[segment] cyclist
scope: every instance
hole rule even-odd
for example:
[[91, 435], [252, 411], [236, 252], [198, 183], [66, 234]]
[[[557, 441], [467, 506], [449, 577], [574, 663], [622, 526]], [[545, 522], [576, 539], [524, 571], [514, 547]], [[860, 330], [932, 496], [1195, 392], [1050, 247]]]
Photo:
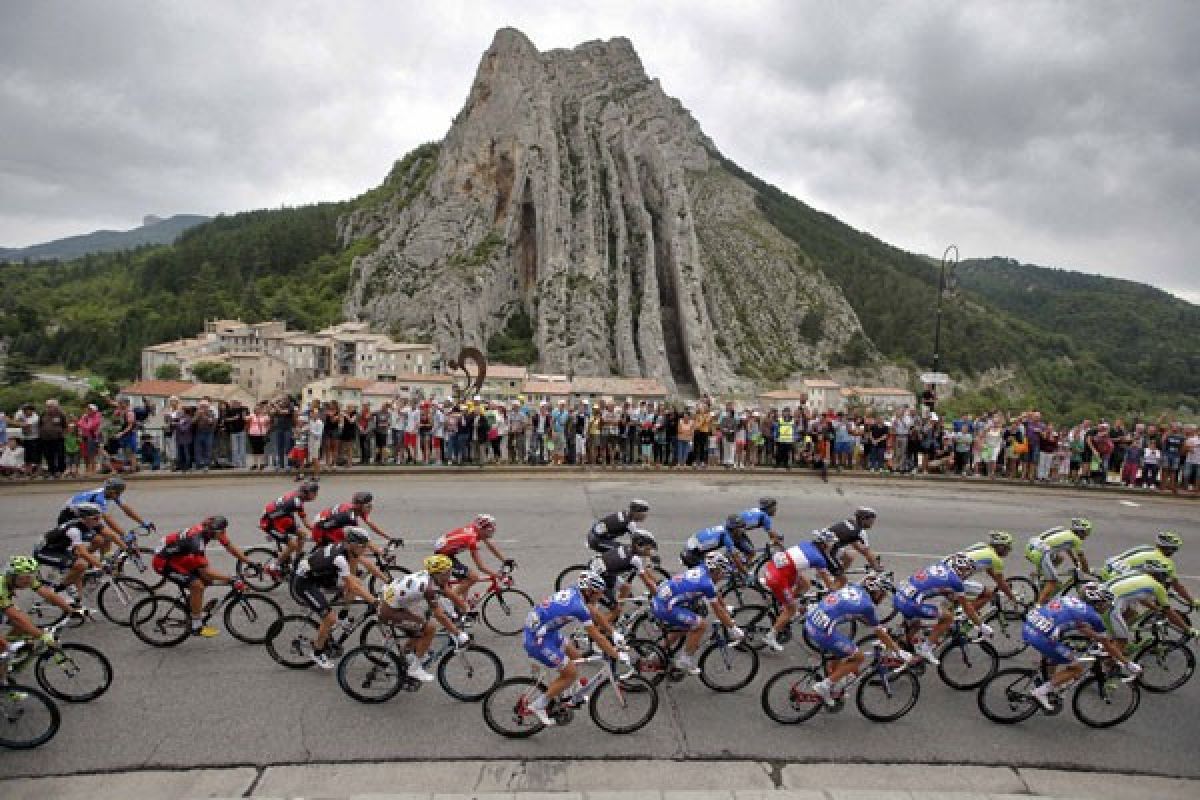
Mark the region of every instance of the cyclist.
[[1075, 567], [1085, 572], [1090, 572], [1088, 561], [1082, 549], [1083, 540], [1092, 533], [1093, 525], [1089, 520], [1082, 518], [1075, 518], [1070, 521], [1069, 528], [1055, 527], [1031, 537], [1026, 545], [1025, 556], [1035, 568], [1035, 572], [1043, 582], [1037, 603], [1044, 604], [1057, 592], [1060, 581], [1056, 568], [1062, 563], [1064, 554], [1068, 555]]
[[871, 550], [866, 531], [874, 526], [878, 513], [870, 507], [858, 507], [851, 517], [833, 524], [825, 529], [834, 534], [836, 540], [827, 550], [827, 559], [831, 568], [830, 572], [835, 576], [835, 586], [840, 588], [846, 585], [845, 570], [853, 563], [854, 556], [848, 549], [856, 551], [862, 556], [870, 568], [878, 572], [883, 568], [879, 557]]
[[836, 535], [828, 531], [813, 531], [817, 541], [800, 543], [775, 553], [765, 569], [762, 583], [772, 594], [779, 606], [779, 613], [771, 631], [764, 638], [765, 643], [773, 652], [782, 652], [784, 646], [778, 642], [777, 635], [788, 625], [799, 609], [800, 602], [799, 598], [809, 591], [811, 583], [804, 574], [805, 570], [814, 569], [826, 586], [832, 585], [833, 579], [829, 571], [824, 549], [836, 542]]
[[100, 570], [103, 564], [95, 554], [101, 550], [101, 543], [112, 542], [122, 549], [126, 548], [124, 541], [104, 525], [101, 506], [90, 502], [81, 502], [71, 506], [73, 516], [45, 534], [32, 553], [38, 563], [60, 570], [62, 575], [54, 591], [67, 591], [69, 597], [77, 603], [82, 599], [84, 573], [89, 568]]
[[[303, 505], [316, 499], [320, 485], [314, 481], [305, 481], [295, 490], [286, 494], [267, 504], [259, 522], [260, 529], [280, 547], [279, 557], [266, 565], [265, 570], [274, 580], [279, 580], [290, 571], [293, 561], [301, 554], [306, 531], [312, 536], [312, 530]], [[303, 525], [304, 531], [300, 530], [299, 525]]]
[[422, 682], [432, 682], [433, 676], [423, 668], [422, 662], [432, 643], [436, 631], [435, 624], [428, 618], [431, 614], [438, 624], [452, 636], [456, 645], [462, 647], [469, 643], [469, 636], [457, 626], [443, 607], [441, 599], [447, 596], [462, 613], [468, 608], [446, 589], [453, 565], [449, 557], [434, 554], [424, 559], [422, 571], [400, 577], [387, 585], [380, 594], [378, 609], [379, 621], [400, 630], [411, 639], [411, 650], [406, 653], [407, 675]]
[[[894, 595], [894, 607], [903, 616], [906, 640], [916, 642], [915, 649], [918, 655], [933, 664], [939, 663], [933, 651], [950, 626], [954, 615], [948, 607], [942, 607], [939, 601], [961, 608], [971, 622], [977, 626], [984, 637], [991, 636], [992, 628], [982, 623], [974, 605], [966, 599], [964, 580], [976, 570], [975, 561], [964, 553], [956, 553], [941, 563], [931, 565], [917, 572], [898, 586]], [[935, 621], [932, 629], [926, 637], [917, 642], [917, 633], [923, 621]]]
[[[1004, 558], [1011, 553], [1014, 540], [1012, 534], [1005, 531], [994, 530], [989, 532], [987, 541], [970, 545], [961, 552], [974, 562], [976, 571], [985, 571], [994, 583], [995, 589], [1004, 594], [1017, 608], [1021, 605], [1004, 576]], [[979, 580], [964, 580], [965, 593], [972, 602], [975, 610], [979, 611], [993, 598], [995, 591], [984, 586]]]
[[[1084, 670], [1084, 664], [1079, 661], [1079, 654], [1061, 640], [1069, 632], [1079, 633], [1097, 643], [1132, 676], [1141, 672], [1140, 666], [1128, 659], [1105, 631], [1105, 625], [1100, 615], [1112, 607], [1115, 598], [1112, 592], [1093, 582], [1087, 582], [1079, 588], [1080, 597], [1060, 596], [1031, 610], [1026, 616], [1022, 631], [1023, 640], [1044, 657], [1051, 679], [1033, 689], [1032, 696], [1045, 710], [1053, 710], [1053, 702], [1049, 696], [1078, 678]], [[1065, 669], [1058, 671], [1056, 667], [1066, 665]]]
[[627, 510], [610, 514], [596, 520], [588, 531], [588, 547], [599, 554], [613, 547], [617, 539], [638, 529], [637, 523], [642, 521], [647, 517], [650, 507], [644, 500], [632, 499]]
[[215, 539], [239, 562], [255, 570], [257, 566], [246, 558], [240, 549], [228, 537], [228, 520], [224, 516], [214, 515], [185, 530], [171, 533], [164, 537], [152, 560], [152, 567], [156, 573], [189, 592], [193, 634], [208, 638], [218, 635], [219, 629], [203, 624], [205, 590], [208, 585], [217, 583], [238, 585], [240, 581], [212, 570], [205, 553], [208, 543]]
[[363, 582], [358, 579], [357, 573], [359, 565], [372, 566], [363, 560], [369, 544], [369, 534], [363, 527], [349, 526], [344, 529], [341, 541], [320, 546], [299, 561], [292, 577], [292, 593], [308, 608], [321, 617], [311, 656], [312, 661], [323, 669], [332, 669], [335, 665], [326, 649], [330, 633], [338, 617], [325, 594], [326, 590], [338, 590], [342, 600], [360, 599], [373, 606], [378, 602]]
[[[464, 605], [467, 601], [467, 593], [471, 586], [483, 580], [481, 572], [497, 580], [501, 574], [487, 567], [479, 555], [479, 544], [484, 544], [496, 559], [509, 569], [515, 568], [515, 561], [506, 557], [492, 540], [496, 529], [495, 519], [491, 514], [481, 513], [469, 524], [445, 533], [435, 541], [435, 553], [446, 556], [451, 560], [453, 567], [451, 575], [458, 583], [449, 589]], [[458, 555], [467, 550], [479, 571], [477, 572], [459, 560]]]
[[745, 524], [746, 530], [762, 529], [767, 533], [769, 542], [775, 545], [782, 545], [783, 537], [775, 531], [773, 525], [773, 519], [777, 510], [777, 501], [775, 497], [765, 496], [759, 499], [757, 506], [740, 512], [739, 515]]
[[127, 487], [126, 480], [115, 476], [107, 479], [101, 487], [76, 494], [69, 499], [60, 512], [58, 518], [58, 524], [65, 523], [76, 516], [73, 509], [82, 503], [92, 503], [100, 508], [105, 525], [123, 540], [126, 532], [117, 522], [114, 515], [110, 512], [109, 503], [114, 503], [128, 518], [152, 531], [153, 526], [146, 523], [139, 513], [128, 504], [122, 501], [122, 497]]
[[581, 622], [590, 639], [610, 658], [628, 664], [629, 654], [616, 648], [623, 646], [623, 637], [612, 630], [596, 607], [605, 590], [604, 578], [592, 572], [586, 571], [579, 575], [576, 586], [561, 590], [541, 601], [528, 614], [524, 629], [524, 649], [530, 659], [559, 672], [546, 688], [545, 693], [539, 693], [531, 702], [531, 710], [543, 725], [555, 725], [554, 720], [546, 713], [550, 698], [555, 698], [576, 681], [578, 673], [573, 661], [581, 656], [574, 645], [564, 640], [560, 631], [564, 626], [573, 622]]
[[611, 624], [617, 619], [620, 610], [618, 601], [629, 598], [632, 594], [632, 581], [636, 575], [651, 594], [657, 589], [657, 582], [650, 568], [658, 562], [656, 537], [650, 532], [638, 528], [631, 536], [631, 544], [620, 543], [605, 552], [594, 557], [589, 564], [589, 570], [601, 576], [605, 583], [605, 593], [602, 603], [611, 607], [611, 612], [607, 618]]
[[728, 517], [723, 525], [712, 526], [697, 532], [687, 540], [685, 548], [680, 555], [680, 560], [685, 567], [692, 568], [702, 565], [708, 553], [719, 551], [723, 548], [739, 571], [744, 571], [745, 562], [741, 556], [754, 554], [754, 547], [746, 532], [746, 524], [741, 516], [735, 514]]
[[1170, 569], [1166, 563], [1158, 560], [1147, 560], [1140, 565], [1137, 571], [1123, 573], [1104, 584], [1103, 588], [1111, 592], [1114, 598], [1111, 609], [1104, 617], [1108, 631], [1124, 650], [1132, 637], [1128, 625], [1136, 618], [1139, 607], [1163, 614], [1171, 625], [1188, 633], [1189, 637], [1196, 637], [1200, 632], [1190, 627], [1185, 619], [1171, 607], [1168, 595], [1164, 585], [1170, 574]]
[[1160, 561], [1168, 567], [1164, 583], [1194, 608], [1198, 604], [1178, 577], [1173, 557], [1182, 545], [1182, 538], [1176, 533], [1168, 530], [1157, 533], [1155, 545], [1144, 545], [1132, 548], [1106, 560], [1104, 568], [1101, 572], [1101, 578], [1106, 581], [1111, 580], [1121, 574], [1139, 569], [1145, 562], [1152, 560]]
[[860, 584], [847, 585], [825, 596], [821, 602], [810, 608], [805, 617], [805, 630], [809, 638], [830, 660], [826, 666], [826, 677], [813, 686], [813, 690], [830, 706], [835, 704], [833, 693], [843, 687], [843, 680], [857, 675], [865, 660], [865, 656], [851, 639], [836, 629], [839, 621], [859, 619], [874, 628], [874, 633], [885, 646], [896, 652], [905, 663], [912, 661], [912, 655], [900, 648], [877, 618], [875, 607], [894, 587], [890, 579], [883, 573], [871, 572], [866, 574]]
[[[316, 547], [339, 543], [343, 540], [344, 532], [348, 527], [366, 527], [387, 542], [394, 541], [368, 518], [373, 506], [373, 494], [366, 491], [354, 492], [350, 502], [322, 510], [311, 528]], [[369, 546], [370, 550], [378, 555], [382, 552], [373, 546]]]
[[701, 599], [705, 600], [717, 618], [728, 630], [733, 641], [744, 639], [744, 633], [733, 621], [728, 609], [718, 596], [716, 585], [731, 569], [730, 561], [721, 551], [715, 550], [707, 553], [700, 564], [659, 584], [651, 602], [651, 611], [654, 617], [670, 634], [669, 638], [674, 639], [680, 631], [687, 631], [683, 650], [675, 658], [675, 667], [690, 674], [700, 674], [700, 669], [694, 659], [706, 630], [705, 619], [697, 614], [690, 606]]

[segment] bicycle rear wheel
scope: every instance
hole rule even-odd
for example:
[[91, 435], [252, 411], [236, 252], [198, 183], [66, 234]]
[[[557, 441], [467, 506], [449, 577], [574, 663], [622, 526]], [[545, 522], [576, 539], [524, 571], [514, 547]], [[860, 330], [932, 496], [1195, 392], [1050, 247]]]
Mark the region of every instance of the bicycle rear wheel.
[[140, 580], [148, 586], [152, 591], [156, 591], [166, 583], [166, 578], [147, 566], [151, 563], [154, 555], [154, 549], [147, 546], [137, 546], [138, 555], [136, 559], [130, 558], [123, 559], [119, 563], [119, 574]]
[[279, 586], [282, 580], [273, 577], [265, 570], [266, 566], [277, 559], [277, 550], [267, 547], [252, 547], [243, 551], [246, 558], [255, 568], [239, 561], [236, 566], [236, 574], [252, 589], [259, 592], [269, 592]]
[[823, 701], [812, 687], [822, 679], [818, 668], [808, 667], [790, 667], [777, 673], [765, 683], [761, 693], [761, 705], [768, 717], [781, 724], [797, 724], [810, 718], [820, 711]]
[[1040, 708], [1038, 702], [1031, 694], [1036, 685], [1037, 671], [1026, 668], [1007, 668], [997, 672], [978, 689], [977, 702], [980, 711], [991, 721], [1002, 724], [1013, 724], [1024, 720], [1034, 715]]
[[704, 650], [699, 660], [700, 676], [703, 683], [712, 690], [720, 692], [731, 692], [739, 690], [749, 684], [757, 673], [759, 665], [759, 657], [757, 652], [744, 644], [714, 643]]
[[58, 707], [51, 698], [37, 689], [12, 683], [0, 687], [0, 746], [12, 749], [30, 749], [44, 744], [55, 736], [61, 723], [61, 717]]
[[132, 632], [143, 642], [156, 647], [170, 647], [178, 645], [187, 639], [191, 634], [191, 613], [181, 600], [169, 597], [150, 595], [135, 605], [130, 612], [130, 624]]
[[911, 672], [906, 671], [896, 674], [881, 675], [875, 672], [860, 681], [856, 695], [856, 705], [864, 717], [876, 722], [891, 722], [907, 714], [916, 704], [920, 695], [920, 682]]
[[135, 605], [153, 593], [149, 586], [140, 580], [122, 575], [116, 575], [101, 587], [97, 595], [97, 605], [104, 616], [113, 623], [125, 627], [130, 626], [130, 613]]
[[252, 594], [245, 594], [229, 602], [226, 606], [223, 617], [226, 628], [239, 641], [249, 644], [262, 644], [267, 640], [271, 627], [282, 615], [282, 611], [278, 604], [264, 595]]
[[577, 579], [580, 574], [588, 569], [587, 564], [576, 564], [563, 569], [558, 575], [555, 580], [555, 590], [557, 591], [575, 586]]
[[112, 684], [113, 672], [111, 664], [105, 655], [95, 648], [88, 645], [75, 643], [64, 643], [53, 649], [48, 649], [40, 655], [35, 663], [35, 675], [40, 686], [57, 699], [72, 703], [87, 702], [104, 694]]
[[460, 649], [448, 651], [439, 661], [436, 674], [439, 684], [451, 697], [464, 702], [476, 702], [484, 698], [504, 677], [504, 669], [503, 664], [496, 654], [488, 648], [472, 644]]
[[270, 627], [265, 643], [266, 649], [271, 658], [281, 665], [293, 669], [305, 669], [313, 666], [312, 656], [318, 629], [317, 623], [308, 617], [301, 615], [288, 615], [280, 618]]
[[337, 680], [340, 687], [347, 695], [360, 702], [370, 704], [383, 703], [395, 696], [402, 687], [406, 673], [406, 668], [395, 654], [383, 647], [361, 646], [346, 653], [338, 663]]
[[1028, 646], [1022, 636], [1022, 631], [1024, 619], [1021, 612], [1008, 610], [995, 610], [981, 620], [993, 628], [993, 633], [989, 641], [999, 657], [1007, 659], [1016, 656], [1025, 650]]
[[655, 716], [659, 701], [657, 690], [645, 678], [632, 674], [619, 678], [617, 682], [606, 680], [592, 692], [589, 704], [589, 713], [594, 723], [604, 731], [614, 734], [629, 734], [641, 729]]
[[768, 606], [758, 605], [747, 605], [736, 609], [732, 616], [735, 624], [745, 632], [745, 644], [755, 650], [761, 650], [765, 645], [764, 636], [770, 632], [775, 621], [775, 616]]
[[999, 658], [994, 648], [987, 642], [965, 640], [944, 648], [939, 656], [938, 674], [945, 683], [953, 689], [966, 690], [977, 688], [994, 675], [998, 668]]
[[1127, 720], [1137, 709], [1140, 703], [1140, 690], [1134, 681], [1127, 682], [1115, 677], [1100, 677], [1092, 674], [1081, 682], [1074, 693], [1072, 705], [1075, 714], [1080, 721], [1093, 728], [1106, 728], [1115, 726]]
[[1159, 693], [1172, 691], [1179, 688], [1188, 682], [1194, 674], [1196, 663], [1195, 656], [1187, 645], [1181, 642], [1156, 640], [1149, 643], [1139, 650], [1133, 659], [1143, 668], [1138, 680], [1140, 686], [1150, 692]]
[[509, 738], [526, 738], [540, 732], [545, 727], [531, 711], [530, 706], [535, 696], [546, 688], [528, 677], [516, 677], [501, 681], [484, 699], [482, 709], [485, 722], [494, 732]]
[[527, 615], [533, 609], [534, 603], [531, 597], [523, 591], [509, 587], [488, 595], [484, 600], [481, 611], [482, 618], [487, 627], [501, 636], [514, 636], [522, 632]]

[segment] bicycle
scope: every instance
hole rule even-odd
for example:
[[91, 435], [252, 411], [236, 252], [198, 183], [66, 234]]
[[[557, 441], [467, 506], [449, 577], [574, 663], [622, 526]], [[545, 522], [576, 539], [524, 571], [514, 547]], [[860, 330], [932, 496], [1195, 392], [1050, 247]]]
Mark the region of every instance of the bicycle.
[[148, 563], [154, 556], [154, 548], [143, 546], [132, 546], [139, 536], [155, 534], [158, 530], [153, 523], [147, 522], [129, 529], [124, 537], [126, 544], [130, 547], [130, 551], [125, 554], [118, 554], [118, 560], [115, 564], [116, 571], [124, 575], [126, 566], [136, 569], [137, 575], [127, 575], [139, 579], [149, 587], [151, 591], [156, 591], [165, 583], [165, 578], [149, 569]]
[[1150, 632], [1148, 638], [1139, 638], [1130, 647], [1133, 660], [1142, 667], [1142, 672], [1138, 677], [1139, 686], [1149, 692], [1160, 693], [1173, 691], [1185, 685], [1193, 676], [1196, 666], [1196, 658], [1189, 646], [1191, 639], [1185, 632], [1182, 638], [1169, 638], [1170, 625], [1160, 611], [1159, 616], [1137, 633], [1144, 633], [1147, 626]]
[[[655, 716], [659, 702], [657, 690], [651, 683], [641, 676], [632, 672], [619, 676], [614, 673], [613, 662], [600, 653], [573, 660], [576, 665], [584, 666], [602, 663], [590, 676], [584, 669], [569, 696], [552, 698], [546, 712], [558, 726], [569, 725], [576, 710], [586, 704], [591, 718], [600, 729], [613, 734], [629, 734], [641, 729]], [[516, 677], [501, 681], [484, 699], [482, 709], [485, 722], [496, 733], [509, 738], [528, 738], [546, 728], [532, 711], [532, 703], [536, 695], [544, 692], [548, 685], [546, 668], [540, 667], [533, 677]], [[617, 719], [626, 714], [626, 720]]]
[[[375, 564], [386, 577], [389, 582], [396, 576], [411, 574], [411, 570], [399, 564], [398, 559], [398, 551], [405, 545], [401, 538], [393, 538], [385, 545], [382, 553], [368, 551], [370, 556], [375, 559]], [[294, 585], [290, 578], [290, 570], [286, 570], [272, 588], [286, 579], [292, 599], [299, 605], [304, 605], [304, 600], [295, 594]], [[367, 573], [366, 581], [368, 589], [373, 595], [377, 595], [382, 589], [377, 578], [372, 574]], [[252, 548], [256, 552], [256, 559], [271, 551], [264, 547]], [[366, 570], [360, 567], [359, 573], [360, 577]], [[277, 558], [279, 554], [274, 554], [271, 558]], [[277, 552], [280, 546], [276, 543]], [[248, 558], [251, 551], [246, 552]], [[297, 558], [304, 558], [303, 554]]]
[[[956, 614], [935, 654], [938, 660], [937, 672], [942, 681], [951, 688], [962, 691], [976, 689], [994, 675], [999, 667], [999, 655], [989, 642], [969, 635], [970, 627], [962, 612]], [[924, 674], [927, 661], [917, 653], [908, 668], [919, 677]], [[904, 641], [912, 647], [914, 643], [903, 630], [889, 631], [895, 641]], [[856, 643], [860, 646], [877, 642], [876, 637], [872, 633]]]
[[[489, 585], [483, 592], [475, 591], [468, 595], [468, 616], [478, 613], [487, 627], [501, 636], [515, 636], [523, 631], [526, 617], [534, 606], [534, 601], [527, 593], [514, 587], [514, 580], [512, 574], [514, 566], [506, 565], [501, 568], [499, 577], [490, 575], [481, 580]], [[458, 587], [466, 579], [451, 581], [450, 588]]]
[[[709, 643], [701, 650], [698, 662], [701, 681], [711, 690], [724, 693], [737, 691], [749, 684], [757, 674], [759, 667], [759, 654], [742, 641], [733, 641], [719, 621], [714, 620], [711, 627]], [[672, 660], [683, 647], [688, 630], [663, 626], [646, 610], [642, 610], [631, 626], [634, 636], [629, 642], [630, 648], [638, 653], [637, 672], [657, 687], [665, 678], [677, 683], [685, 677], [685, 673], [674, 665]]]
[[825, 677], [830, 658], [824, 656], [819, 667], [792, 667], [783, 669], [766, 682], [761, 692], [761, 706], [768, 717], [781, 724], [796, 724], [808, 720], [823, 709], [829, 713], [840, 713], [844, 708], [846, 694], [856, 685], [855, 703], [862, 716], [876, 722], [891, 722], [903, 717], [916, 705], [920, 695], [920, 681], [903, 661], [885, 654], [883, 647], [877, 642], [873, 645], [871, 660], [844, 685], [832, 689], [833, 705], [827, 705], [813, 687]]
[[[402, 689], [413, 692], [419, 690], [421, 682], [408, 676], [402, 639], [407, 638], [392, 626], [373, 620], [363, 632], [363, 644], [345, 653], [338, 664], [337, 677], [339, 685], [346, 694], [362, 703], [381, 703], [391, 699]], [[440, 630], [435, 636], [433, 645], [425, 656], [421, 666], [437, 663], [436, 675], [439, 684], [451, 697], [464, 702], [476, 702], [482, 699], [503, 679], [504, 669], [501, 661], [491, 649], [472, 643], [459, 647], [449, 633]], [[375, 632], [383, 644], [367, 644], [366, 639], [369, 632]]]
[[1029, 718], [1040, 711], [1047, 716], [1055, 716], [1064, 709], [1063, 695], [1073, 687], [1072, 710], [1079, 721], [1092, 728], [1108, 728], [1124, 722], [1136, 711], [1140, 703], [1140, 690], [1133, 676], [1121, 677], [1119, 669], [1111, 665], [1113, 660], [1090, 654], [1079, 659], [1092, 665], [1077, 678], [1050, 695], [1051, 709], [1045, 710], [1032, 694], [1033, 689], [1051, 678], [1046, 659], [1039, 659], [1038, 667], [1016, 667], [1000, 670], [978, 689], [977, 705], [986, 718], [1000, 724], [1014, 724]]
[[[600, 554], [593, 554], [593, 558], [588, 563], [571, 565], [560, 572], [555, 580], [555, 591], [560, 591], [565, 588], [575, 587], [579, 574], [590, 569], [590, 563]], [[652, 564], [648, 570], [656, 581], [669, 580], [671, 576], [661, 567], [661, 558], [654, 556], [650, 558]]]
[[[311, 657], [313, 653], [320, 623], [312, 614], [292, 614], [280, 617], [272, 623], [265, 637], [266, 649], [271, 658], [281, 665], [291, 669], [306, 669], [315, 665]], [[340, 606], [335, 623], [330, 632], [325, 648], [332, 658], [341, 658], [347, 640], [376, 613], [374, 606], [358, 601], [346, 602], [338, 596], [331, 602], [330, 606]], [[366, 628], [362, 634], [361, 645], [368, 645]]]
[[0, 746], [12, 749], [31, 749], [46, 743], [56, 735], [61, 723], [61, 715], [57, 706], [50, 697], [37, 689], [9, 682], [0, 686]]
[[[141, 600], [153, 594], [153, 589], [143, 581], [123, 574], [124, 564], [140, 562], [141, 554], [135, 551], [122, 551], [103, 561], [100, 569], [90, 568], [83, 575], [83, 592], [77, 601], [80, 606], [96, 606], [108, 620], [122, 627], [128, 627], [130, 611]], [[81, 624], [82, 620], [70, 621], [66, 611], [36, 595], [26, 611], [34, 623], [42, 628], [58, 624], [66, 618], [72, 626]], [[54, 586], [60, 583], [65, 572], [56, 568], [45, 568], [42, 583]]]
[[[7, 653], [9, 675], [14, 675], [32, 666], [37, 683], [49, 694], [59, 700], [72, 703], [88, 702], [104, 694], [112, 684], [113, 668], [107, 657], [96, 648], [85, 644], [57, 642], [51, 645], [15, 635]], [[69, 619], [64, 619], [44, 631], [57, 637], [64, 628], [69, 627]], [[4, 664], [0, 661], [0, 676], [4, 673]]]
[[[264, 644], [271, 626], [283, 615], [279, 605], [264, 595], [246, 592], [248, 587], [236, 579], [222, 598], [209, 598], [203, 609], [202, 625], [206, 625], [219, 609], [224, 609], [223, 618], [226, 629], [239, 641], [249, 644]], [[131, 627], [135, 635], [145, 643], [157, 647], [170, 647], [177, 646], [191, 636], [193, 632], [189, 588], [177, 585], [177, 597], [151, 595], [135, 605], [130, 614]]]

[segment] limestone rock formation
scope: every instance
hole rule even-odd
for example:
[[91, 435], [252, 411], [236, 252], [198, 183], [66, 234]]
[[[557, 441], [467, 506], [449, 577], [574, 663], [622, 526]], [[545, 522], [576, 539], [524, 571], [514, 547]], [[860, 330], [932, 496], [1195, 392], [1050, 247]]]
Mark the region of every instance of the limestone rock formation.
[[519, 31], [503, 28], [483, 57], [466, 103], [442, 143], [426, 147], [399, 163], [381, 190], [380, 201], [343, 218], [340, 229], [344, 242], [375, 235], [380, 246], [358, 260], [346, 312], [396, 332], [429, 333], [444, 353], [466, 345], [483, 346], [520, 307], [533, 319], [541, 370], [574, 374], [655, 377], [680, 393], [730, 390], [754, 378], [781, 378], [794, 370], [822, 368], [862, 327], [843, 295], [757, 210], [753, 189], [722, 167], [717, 151], [690, 114], [646, 74], [630, 41], [621, 38], [542, 53]]

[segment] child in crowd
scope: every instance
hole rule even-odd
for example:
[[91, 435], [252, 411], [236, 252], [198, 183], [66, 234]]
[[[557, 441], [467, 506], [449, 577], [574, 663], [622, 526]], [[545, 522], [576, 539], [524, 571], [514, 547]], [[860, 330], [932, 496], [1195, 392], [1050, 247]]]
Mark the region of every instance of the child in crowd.
[[1141, 485], [1145, 487], [1159, 488], [1159, 466], [1161, 458], [1161, 453], [1155, 441], [1150, 439], [1142, 451], [1143, 472]]

